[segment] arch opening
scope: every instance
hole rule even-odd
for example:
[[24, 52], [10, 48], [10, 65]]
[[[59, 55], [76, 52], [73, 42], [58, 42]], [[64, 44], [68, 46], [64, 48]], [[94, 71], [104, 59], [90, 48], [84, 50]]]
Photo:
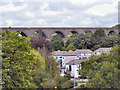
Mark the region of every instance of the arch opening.
[[116, 34], [115, 31], [111, 31], [107, 34], [110, 35], [115, 35]]
[[27, 37], [27, 35], [23, 32], [18, 31], [16, 32], [20, 32], [19, 36], [22, 36]]
[[59, 35], [63, 38], [65, 38], [65, 35], [60, 31], [55, 31], [55, 33]]
[[71, 31], [71, 34], [78, 34], [78, 32], [76, 31]]
[[44, 32], [35, 31], [33, 35], [35, 35], [37, 37], [41, 36], [40, 35], [45, 38], [46, 38], [46, 36]]
[[117, 34], [120, 35], [120, 32]]
[[90, 31], [86, 31], [83, 33], [87, 34], [88, 33], [93, 33]]

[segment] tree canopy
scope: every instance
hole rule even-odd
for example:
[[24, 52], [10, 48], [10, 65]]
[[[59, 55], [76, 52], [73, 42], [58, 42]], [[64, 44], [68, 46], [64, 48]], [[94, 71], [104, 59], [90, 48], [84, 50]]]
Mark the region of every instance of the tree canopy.
[[31, 48], [29, 41], [30, 40], [26, 37], [19, 36], [20, 33], [16, 32], [12, 32], [8, 30], [2, 32], [2, 59], [3, 64], [2, 67], [2, 76], [3, 84], [2, 82], [3, 88], [34, 88], [36, 88], [37, 87], [33, 81], [33, 79], [37, 70], [44, 70], [45, 66], [45, 62], [44, 60], [39, 53], [35, 50]]
[[111, 52], [109, 53], [111, 54], [103, 53], [100, 55], [92, 55], [89, 60], [85, 62], [85, 63], [87, 67], [84, 68], [87, 70], [87, 74], [89, 78], [89, 81], [90, 87], [97, 88], [120, 88], [120, 79], [119, 81], [120, 75], [120, 63], [119, 65], [120, 61], [119, 62], [120, 55], [119, 57], [120, 51], [120, 46], [115, 46], [117, 47], [112, 48]]

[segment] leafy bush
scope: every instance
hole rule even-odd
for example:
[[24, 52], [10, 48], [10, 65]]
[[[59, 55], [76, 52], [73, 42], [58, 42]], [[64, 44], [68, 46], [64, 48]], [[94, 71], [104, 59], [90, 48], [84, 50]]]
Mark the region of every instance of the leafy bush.
[[58, 88], [62, 88], [62, 84], [66, 82], [67, 80], [68, 82], [68, 78], [67, 78], [60, 76], [58, 76], [54, 78], [55, 83], [56, 81], [56, 85]]
[[[37, 77], [34, 78], [34, 82], [38, 87], [39, 88], [43, 87], [41, 86], [44, 82], [45, 82], [49, 80], [51, 80], [52, 76], [51, 78], [51, 75], [46, 72], [44, 72], [40, 73]], [[42, 83], [42, 84], [41, 84], [41, 83]]]
[[[62, 88], [73, 88], [74, 86], [74, 81], [72, 80], [68, 80], [68, 81], [62, 84]], [[75, 82], [75, 86], [77, 86], [77, 82]]]
[[64, 77], [69, 80], [70, 80], [71, 76], [70, 73], [67, 72], [65, 76]]
[[56, 85], [54, 81], [46, 81], [48, 82], [44, 82], [42, 85], [43, 88], [54, 88]]

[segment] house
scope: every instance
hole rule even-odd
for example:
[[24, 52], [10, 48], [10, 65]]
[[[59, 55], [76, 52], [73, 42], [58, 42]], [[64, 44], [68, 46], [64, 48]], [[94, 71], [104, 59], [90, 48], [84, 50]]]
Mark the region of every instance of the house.
[[64, 54], [65, 60], [64, 61], [64, 65], [67, 65], [65, 64], [72, 60], [75, 59], [77, 59], [77, 55], [74, 51], [70, 50]]
[[65, 65], [64, 64], [64, 54], [68, 51], [63, 51], [57, 50], [59, 51], [55, 51], [51, 54], [53, 54], [53, 58], [57, 60], [59, 62], [61, 62], [61, 66]]
[[102, 52], [109, 53], [111, 49], [111, 48], [100, 48], [94, 51], [95, 56], [96, 55], [100, 55]]
[[64, 76], [65, 75], [65, 71], [66, 63], [76, 58], [77, 58], [77, 57], [76, 53], [71, 50], [67, 52], [68, 51], [62, 51], [58, 50], [58, 51], [53, 52], [53, 56], [55, 60], [56, 59], [59, 63], [60, 61], [60, 66], [59, 66], [61, 74], [61, 76]]
[[77, 55], [77, 59], [89, 59], [89, 58], [92, 54], [93, 52], [91, 50], [87, 49], [76, 49], [78, 50], [74, 51]]
[[66, 72], [69, 72], [73, 78], [74, 76], [75, 74], [75, 78], [78, 78], [79, 74], [78, 70], [81, 69], [81, 62], [87, 61], [84, 59], [75, 59], [73, 60], [72, 60], [67, 63], [66, 64]]

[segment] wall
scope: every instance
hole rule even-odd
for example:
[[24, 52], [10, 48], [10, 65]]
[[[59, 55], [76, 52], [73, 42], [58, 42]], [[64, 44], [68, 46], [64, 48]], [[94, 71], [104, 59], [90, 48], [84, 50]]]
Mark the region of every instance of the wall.
[[[16, 28], [12, 28], [9, 30], [14, 31], [24, 32], [27, 36], [33, 35], [35, 32], [40, 30], [41, 29], [43, 30], [41, 31], [45, 34], [47, 39], [50, 39], [52, 35], [53, 34], [57, 31], [60, 31], [65, 37], [66, 39], [68, 35], [70, 35], [71, 30], [72, 31], [76, 31], [79, 35], [81, 33], [85, 33], [87, 31], [91, 31], [93, 34], [96, 30], [97, 29], [99, 28], [94, 28], [90, 27], [92, 28], [87, 27], [89, 28], [85, 27], [87, 28], [75, 27], [68, 27], [70, 28], [64, 27], [65, 28], [59, 27], [53, 27], [55, 28], [51, 27], [47, 28], [48, 27], [44, 28], [46, 27], [42, 28], [33, 28], [35, 27], [31, 28], [18, 27]], [[118, 33], [118, 29], [116, 28], [100, 28], [104, 30], [107, 35], [110, 31], [116, 31], [114, 32]], [[2, 31], [6, 30], [8, 28], [1, 28], [0, 29], [2, 29]]]

